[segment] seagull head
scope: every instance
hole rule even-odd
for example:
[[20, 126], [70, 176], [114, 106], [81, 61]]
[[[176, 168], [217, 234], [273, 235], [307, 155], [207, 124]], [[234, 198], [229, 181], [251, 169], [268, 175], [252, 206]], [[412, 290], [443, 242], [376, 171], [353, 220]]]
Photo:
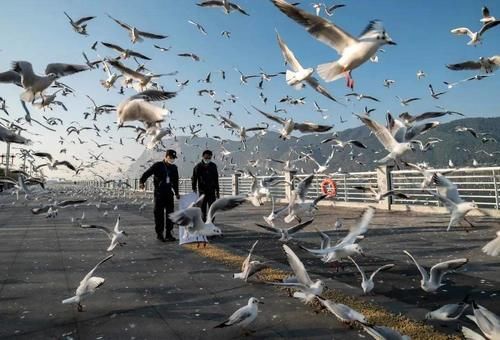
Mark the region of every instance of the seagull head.
[[257, 299], [258, 298], [253, 297], [249, 299], [248, 304], [249, 306], [261, 304], [265, 304]]
[[361, 34], [361, 38], [374, 41], [381, 45], [387, 44], [392, 45], [397, 45], [387, 33], [384, 28], [382, 22], [378, 20], [372, 20]]

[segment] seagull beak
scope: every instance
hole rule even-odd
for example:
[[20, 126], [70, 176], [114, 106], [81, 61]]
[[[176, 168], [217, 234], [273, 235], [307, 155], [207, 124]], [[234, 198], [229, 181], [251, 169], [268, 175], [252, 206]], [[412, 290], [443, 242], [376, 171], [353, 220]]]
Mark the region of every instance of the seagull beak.
[[397, 43], [391, 40], [389, 40], [388, 39], [387, 44], [392, 45], [397, 45]]
[[264, 304], [264, 302], [260, 301], [259, 300], [258, 304]]

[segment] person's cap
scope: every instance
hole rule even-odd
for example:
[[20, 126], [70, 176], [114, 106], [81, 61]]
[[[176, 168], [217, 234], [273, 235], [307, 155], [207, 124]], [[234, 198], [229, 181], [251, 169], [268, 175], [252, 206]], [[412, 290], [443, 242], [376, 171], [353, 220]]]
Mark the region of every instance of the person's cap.
[[214, 155], [213, 154], [211, 150], [204, 150], [202, 154], [202, 156], [205, 156], [206, 154], [210, 156]]
[[172, 149], [168, 149], [166, 152], [166, 156], [165, 154], [166, 157], [169, 156], [172, 158], [177, 158], [176, 151]]

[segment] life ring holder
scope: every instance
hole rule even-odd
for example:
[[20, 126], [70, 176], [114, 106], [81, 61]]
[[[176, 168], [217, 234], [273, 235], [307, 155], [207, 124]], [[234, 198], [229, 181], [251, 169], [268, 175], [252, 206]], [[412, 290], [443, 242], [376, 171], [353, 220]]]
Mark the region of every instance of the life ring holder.
[[325, 178], [321, 183], [320, 187], [321, 189], [322, 194], [326, 195], [327, 197], [328, 198], [335, 197], [337, 193], [337, 188], [336, 184], [334, 180], [330, 178]]

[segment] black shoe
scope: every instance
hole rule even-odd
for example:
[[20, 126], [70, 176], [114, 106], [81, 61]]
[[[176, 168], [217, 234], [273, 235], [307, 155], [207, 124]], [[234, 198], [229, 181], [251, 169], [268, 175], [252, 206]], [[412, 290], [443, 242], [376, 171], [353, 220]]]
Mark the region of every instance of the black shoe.
[[161, 235], [157, 235], [157, 240], [159, 240], [161, 242], [166, 242], [166, 239]]
[[165, 241], [168, 242], [173, 242], [177, 241], [176, 238], [171, 235], [167, 235], [165, 238]]

